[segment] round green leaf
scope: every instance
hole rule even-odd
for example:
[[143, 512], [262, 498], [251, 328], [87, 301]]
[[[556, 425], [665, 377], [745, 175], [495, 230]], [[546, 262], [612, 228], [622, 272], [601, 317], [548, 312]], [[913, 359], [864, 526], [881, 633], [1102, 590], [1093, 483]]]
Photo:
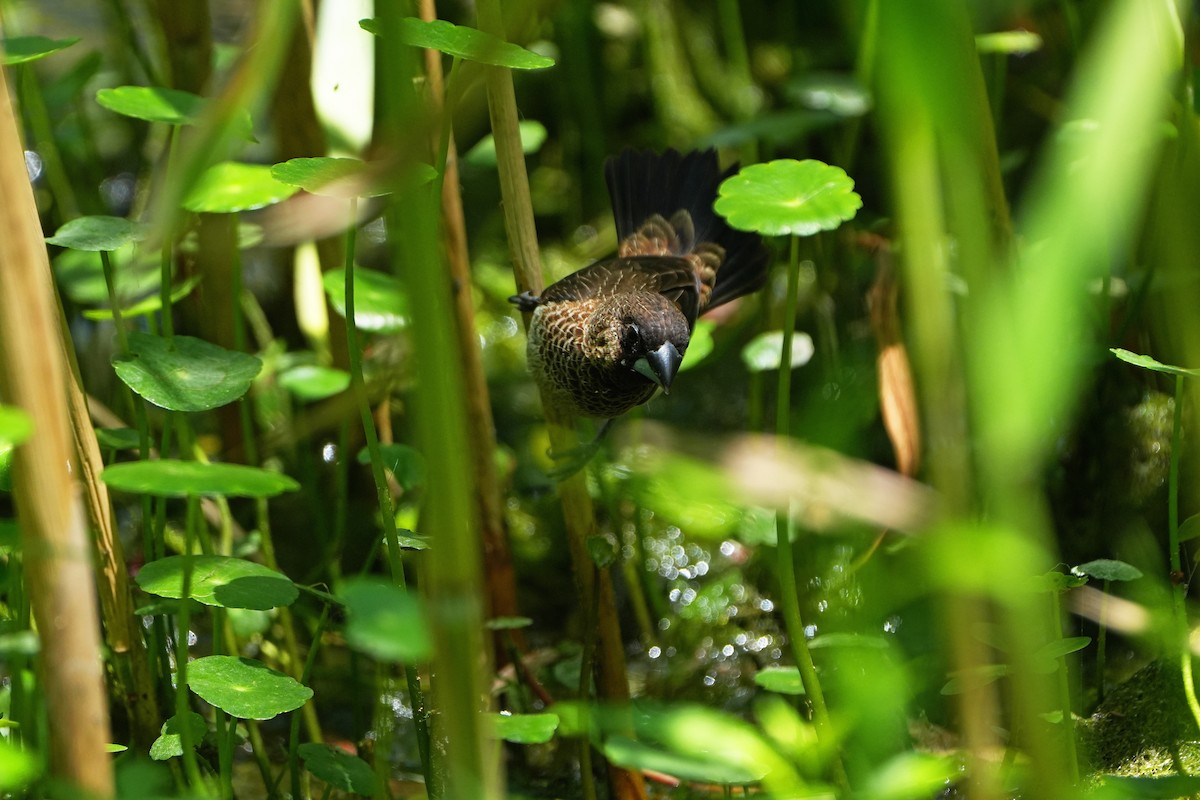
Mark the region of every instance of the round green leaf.
[[685, 781], [733, 785], [753, 783], [762, 778], [762, 773], [751, 772], [736, 765], [723, 762], [718, 759], [685, 753], [673, 752], [648, 745], [621, 735], [614, 735], [605, 740], [602, 746], [603, 753], [613, 763], [629, 769], [646, 770], [667, 774]]
[[15, 792], [22, 789], [32, 783], [40, 774], [42, 770], [42, 761], [30, 751], [18, 749], [10, 744], [5, 739], [0, 739], [0, 791], [9, 792]]
[[1091, 638], [1086, 636], [1067, 637], [1050, 642], [1037, 650], [1034, 655], [1034, 659], [1056, 659], [1086, 648], [1091, 642]]
[[282, 493], [299, 489], [299, 484], [288, 476], [244, 465], [203, 463], [191, 461], [156, 460], [125, 463], [109, 466], [101, 474], [101, 479], [114, 490], [168, 497], [205, 496], [271, 497]]
[[[162, 294], [156, 291], [148, 295], [143, 299], [123, 308], [121, 312], [123, 317], [147, 316], [158, 312], [162, 306]], [[172, 288], [170, 294], [170, 302], [174, 304], [191, 293], [194, 288], [201, 282], [203, 276], [195, 275], [190, 277], [182, 283]], [[112, 319], [114, 315], [111, 309], [107, 308], [83, 310], [83, 316], [88, 319], [97, 320], [105, 320]]]
[[361, 759], [331, 745], [315, 743], [300, 744], [297, 749], [309, 772], [328, 785], [343, 792], [369, 796], [375, 793], [377, 779], [370, 765]]
[[210, 704], [237, 718], [265, 720], [299, 708], [312, 697], [313, 692], [289, 676], [272, 670], [259, 661], [231, 656], [216, 655], [197, 659], [188, 665], [187, 682], [193, 692]]
[[4, 57], [3, 64], [8, 66], [35, 61], [50, 55], [73, 45], [81, 40], [77, 37], [62, 39], [52, 39], [41, 36], [18, 36], [4, 39], [2, 45]]
[[350, 374], [342, 370], [316, 365], [300, 365], [278, 375], [279, 384], [303, 401], [315, 401], [327, 398], [345, 391], [350, 386]]
[[183, 201], [184, 209], [199, 213], [233, 213], [260, 208], [277, 203], [295, 194], [298, 189], [275, 179], [270, 166], [228, 162], [221, 162], [210, 167], [199, 179]]
[[0, 446], [7, 444], [10, 447], [20, 444], [28, 439], [33, 431], [33, 421], [23, 409], [13, 406], [0, 405]]
[[[393, 276], [384, 273], [359, 268], [354, 270], [355, 326], [362, 330], [384, 333], [396, 333], [407, 327], [409, 321], [407, 297], [399, 283]], [[345, 269], [336, 269], [325, 273], [322, 280], [324, 288], [335, 311], [344, 317], [346, 312], [345, 293]]]
[[797, 667], [767, 667], [757, 672], [753, 678], [756, 685], [766, 690], [782, 694], [793, 695], [804, 695], [806, 692]]
[[488, 717], [492, 723], [494, 735], [500, 739], [518, 744], [539, 744], [547, 742], [552, 738], [559, 724], [559, 716], [553, 713], [513, 714], [488, 713]]
[[[150, 747], [150, 757], [154, 760], [160, 761], [175, 757], [181, 756], [183, 752], [179, 721], [179, 716], [173, 716], [162, 725], [160, 735]], [[200, 743], [208, 730], [206, 722], [200, 714], [193, 712], [188, 712], [186, 717], [189, 735], [189, 741], [193, 747]]]
[[208, 410], [225, 405], [244, 395], [263, 366], [257, 357], [223, 348], [198, 338], [178, 335], [169, 340], [135, 330], [128, 337], [129, 352], [114, 358], [113, 365], [118, 376], [136, 393], [155, 405], [169, 410], [194, 412]]
[[100, 428], [95, 431], [99, 445], [103, 448], [114, 450], [124, 450], [135, 449], [139, 447], [139, 436], [137, 430], [130, 428]]
[[98, 215], [80, 217], [70, 221], [61, 226], [52, 237], [45, 239], [48, 243], [62, 247], [85, 251], [112, 251], [132, 242], [142, 239], [143, 233], [143, 226], [127, 219], [118, 217]]
[[838, 227], [842, 222], [853, 218], [862, 204], [860, 196], [852, 190], [854, 182], [842, 169], [813, 160], [799, 161], [784, 159], [748, 166], [722, 183], [714, 207], [734, 228], [770, 235], [787, 235], [806, 236]]
[[[523, 153], [530, 154], [538, 152], [544, 143], [548, 135], [545, 127], [542, 123], [532, 120], [523, 120], [518, 123], [518, 132]], [[465, 162], [476, 167], [496, 167], [497, 161], [494, 136], [488, 133], [466, 153], [464, 157]]]
[[96, 96], [97, 103], [109, 110], [125, 116], [152, 122], [174, 125], [190, 125], [195, 123], [202, 113], [205, 101], [201, 97], [190, 92], [169, 88], [133, 86], [128, 85], [98, 90]]
[[1200, 369], [1190, 369], [1164, 364], [1149, 356], [1139, 354], [1120, 348], [1110, 348], [1110, 350], [1118, 359], [1143, 368], [1164, 373], [1189, 377], [1194, 377], [1200, 375]]
[[1143, 573], [1135, 567], [1125, 562], [1111, 559], [1098, 559], [1073, 567], [1071, 571], [1077, 575], [1085, 575], [1099, 580], [1116, 581], [1131, 581], [1143, 577]]
[[960, 776], [960, 762], [957, 758], [921, 752], [906, 752], [895, 756], [873, 770], [867, 780], [865, 789], [861, 796], [879, 800], [918, 800], [935, 797], [944, 789]]
[[432, 649], [430, 635], [416, 598], [388, 583], [367, 579], [358, 579], [347, 583], [340, 596], [347, 609], [346, 639], [351, 646], [382, 661], [410, 663], [427, 659]]
[[[513, 69], [542, 69], [555, 65], [554, 59], [540, 55], [473, 28], [456, 25], [443, 20], [425, 21], [412, 17], [400, 20], [398, 32], [400, 41], [405, 44], [417, 47], [432, 49], [466, 60]], [[362, 20], [359, 25], [371, 33], [378, 34], [382, 31], [375, 20]]]
[[[782, 361], [783, 331], [768, 331], [756, 335], [742, 350], [741, 357], [748, 370], [752, 372], [772, 371], [779, 370]], [[813, 340], [809, 334], [797, 331], [792, 336], [791, 368], [794, 369], [805, 365], [810, 361], [815, 351]]]
[[379, 196], [388, 192], [384, 189], [371, 186], [371, 175], [368, 165], [362, 160], [349, 158], [317, 157], [313, 158], [296, 158], [274, 165], [270, 168], [272, 177], [282, 183], [300, 188], [314, 194], [337, 197]]
[[[287, 577], [265, 566], [239, 558], [220, 555], [196, 555], [191, 557], [191, 574], [190, 597], [209, 606], [230, 608], [263, 610], [290, 605], [298, 597], [298, 589]], [[174, 599], [183, 598], [184, 556], [170, 556], [146, 564], [138, 573], [136, 582], [147, 593]]]

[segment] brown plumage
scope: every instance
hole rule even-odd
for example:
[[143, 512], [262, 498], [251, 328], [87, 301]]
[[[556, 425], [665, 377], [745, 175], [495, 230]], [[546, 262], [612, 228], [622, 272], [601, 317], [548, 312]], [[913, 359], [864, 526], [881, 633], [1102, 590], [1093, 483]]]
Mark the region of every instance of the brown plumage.
[[720, 183], [737, 169], [720, 172], [714, 149], [682, 154], [672, 149], [662, 154], [628, 151], [606, 162], [606, 177], [620, 243], [617, 256], [593, 263], [553, 284], [536, 297], [526, 293], [510, 299], [523, 310], [533, 312], [528, 335], [528, 367], [551, 402], [578, 415], [611, 419], [648, 400], [658, 388], [669, 391], [699, 314], [763, 286], [769, 255], [759, 235], [733, 230], [711, 210]]

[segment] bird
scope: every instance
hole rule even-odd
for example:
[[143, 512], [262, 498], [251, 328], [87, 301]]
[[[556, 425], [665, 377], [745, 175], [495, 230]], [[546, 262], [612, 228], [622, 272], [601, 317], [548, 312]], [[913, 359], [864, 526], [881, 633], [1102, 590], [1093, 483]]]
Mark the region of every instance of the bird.
[[605, 161], [605, 175], [619, 241], [617, 255], [596, 261], [550, 285], [537, 295], [525, 291], [508, 299], [523, 312], [529, 312], [527, 363], [547, 402], [575, 415], [603, 420], [600, 437], [613, 419], [650, 399], [659, 389], [669, 395], [699, 315], [761, 288], [766, 282], [770, 254], [759, 234], [732, 229], [713, 209], [720, 183], [738, 170], [737, 164], [722, 172], [714, 148], [683, 154], [673, 148], [662, 152], [628, 149]]

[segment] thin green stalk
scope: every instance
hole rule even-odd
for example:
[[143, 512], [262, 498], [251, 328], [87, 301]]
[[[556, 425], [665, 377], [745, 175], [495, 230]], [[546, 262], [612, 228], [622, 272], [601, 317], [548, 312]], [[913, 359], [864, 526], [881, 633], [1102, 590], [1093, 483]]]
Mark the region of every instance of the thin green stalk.
[[71, 182], [64, 166], [40, 85], [32, 65], [28, 64], [19, 68], [22, 78], [20, 82], [25, 116], [31, 127], [41, 155], [47, 180], [58, 207], [62, 219], [72, 219], [81, 215]]
[[[288, 770], [290, 775], [292, 790], [292, 798], [303, 798], [298, 753], [301, 714], [292, 713], [290, 723], [288, 753]], [[328, 622], [331, 605], [326, 603], [312, 635], [312, 642], [309, 648], [303, 671], [300, 679], [302, 684], [307, 685], [312, 673], [317, 654], [320, 648], [321, 637]]]
[[[170, 231], [163, 238], [160, 251], [160, 291], [162, 335], [169, 343], [173, 337], [173, 309], [171, 297], [174, 231]], [[167, 133], [165, 173], [169, 173], [175, 146], [177, 139], [175, 126], [171, 126]]]
[[[386, 477], [383, 458], [368, 399], [362, 371], [361, 348], [355, 323], [354, 288], [354, 266], [356, 242], [356, 226], [352, 221], [346, 232], [345, 263], [345, 317], [350, 366], [351, 386], [359, 410], [370, 459], [381, 519], [384, 527], [387, 554], [393, 583], [402, 589], [407, 589], [392, 500]], [[406, 663], [404, 670], [416, 730], [418, 747], [427, 787], [434, 786], [427, 712], [416, 668]], [[357, 213], [357, 200], [351, 199], [350, 218], [353, 222]]]
[[113, 322], [118, 342], [119, 351], [122, 355], [128, 352], [128, 337], [121, 312], [120, 303], [115, 282], [115, 276], [109, 252], [101, 250], [100, 254], [106, 289], [113, 317]]
[[[1178, 576], [1183, 572], [1179, 537], [1179, 464], [1182, 445], [1182, 409], [1184, 398], [1183, 385], [1183, 375], [1176, 374], [1175, 385], [1171, 448], [1168, 480], [1169, 550], [1171, 576]], [[1180, 648], [1180, 668], [1187, 704], [1198, 727], [1200, 727], [1200, 702], [1197, 698], [1193, 676], [1192, 656], [1189, 642], [1184, 581], [1173, 579], [1173, 616], [1177, 631], [1177, 641]]]
[[187, 499], [187, 510], [185, 528], [185, 545], [182, 557], [182, 584], [179, 604], [177, 628], [175, 706], [175, 714], [179, 730], [184, 768], [190, 787], [194, 790], [203, 790], [204, 784], [194, 750], [196, 743], [192, 742], [189, 727], [186, 723], [190, 709], [187, 675], [190, 623], [190, 594], [192, 582], [192, 546], [198, 524], [199, 498], [190, 494]]
[[1107, 606], [1111, 581], [1105, 579], [1103, 586], [1099, 618], [1099, 629], [1097, 639], [1096, 672], [1097, 680], [1097, 704], [1103, 703], [1105, 695], [1106, 642], [1107, 634]]
[[[1067, 655], [1061, 655], [1058, 660], [1058, 689], [1061, 712], [1063, 716], [1062, 721], [1066, 735], [1067, 767], [1072, 786], [1078, 786], [1080, 777], [1076, 738], [1070, 698], [1070, 688]], [[1063, 640], [1062, 613], [1059, 591], [1050, 590], [1052, 621], [1052, 630], [1057, 641]]]
[[[791, 515], [789, 511], [778, 510], [776, 517], [777, 552], [776, 565], [780, 591], [780, 603], [789, 643], [807, 695], [812, 705], [814, 719], [819, 737], [826, 742], [833, 742], [833, 732], [825, 700], [807, 642], [800, 610], [792, 545]], [[777, 389], [776, 434], [782, 439], [790, 434], [790, 390], [792, 341], [795, 326], [799, 271], [799, 238], [792, 237], [790, 244], [779, 380]], [[833, 765], [834, 777], [840, 787], [847, 788], [847, 778], [839, 756], [835, 755]]]
[[[577, 697], [579, 702], [580, 728], [587, 732], [590, 728], [589, 713], [591, 678], [593, 671], [593, 658], [596, 636], [595, 620], [599, 604], [599, 581], [595, 581], [592, 597], [584, 610], [585, 616], [583, 647], [581, 654], [579, 681], [577, 691]], [[597, 794], [592, 765], [590, 737], [584, 736], [579, 739], [580, 749], [579, 755], [581, 775], [581, 784], [583, 800], [596, 800]]]

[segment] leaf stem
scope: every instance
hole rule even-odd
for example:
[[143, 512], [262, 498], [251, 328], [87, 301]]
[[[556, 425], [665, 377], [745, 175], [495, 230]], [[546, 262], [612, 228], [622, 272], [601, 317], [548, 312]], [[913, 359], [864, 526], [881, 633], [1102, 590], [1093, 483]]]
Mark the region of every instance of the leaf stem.
[[[780, 604], [789, 643], [807, 695], [812, 705], [813, 716], [819, 738], [825, 743], [832, 743], [833, 733], [828, 711], [812, 657], [805, 636], [805, 630], [800, 610], [792, 546], [791, 509], [776, 511], [777, 554], [776, 567], [780, 590]], [[799, 277], [799, 237], [792, 236], [790, 243], [782, 347], [777, 391], [776, 434], [781, 439], [790, 434], [790, 388], [792, 343], [797, 311], [797, 297]], [[847, 788], [848, 782], [840, 756], [835, 754], [833, 760], [834, 779], [841, 788]]]

